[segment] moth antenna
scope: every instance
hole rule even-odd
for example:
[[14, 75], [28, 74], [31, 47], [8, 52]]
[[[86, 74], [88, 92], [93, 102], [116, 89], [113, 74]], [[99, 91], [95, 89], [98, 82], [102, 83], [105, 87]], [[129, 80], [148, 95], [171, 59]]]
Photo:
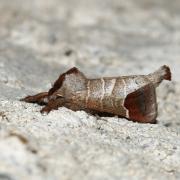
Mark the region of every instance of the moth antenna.
[[163, 66], [162, 66], [157, 70], [155, 72], [148, 75], [148, 78], [152, 81], [155, 86], [158, 86], [163, 80], [167, 80], [171, 81], [171, 72], [169, 67], [165, 65]]

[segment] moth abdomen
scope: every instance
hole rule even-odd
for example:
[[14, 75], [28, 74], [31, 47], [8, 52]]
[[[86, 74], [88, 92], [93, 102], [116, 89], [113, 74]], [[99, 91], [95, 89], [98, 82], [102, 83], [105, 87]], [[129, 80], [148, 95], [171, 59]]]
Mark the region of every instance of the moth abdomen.
[[163, 80], [167, 80], [171, 81], [171, 72], [169, 67], [165, 65], [163, 66], [162, 66], [157, 70], [155, 72], [148, 75], [147, 76], [155, 86], [158, 86]]

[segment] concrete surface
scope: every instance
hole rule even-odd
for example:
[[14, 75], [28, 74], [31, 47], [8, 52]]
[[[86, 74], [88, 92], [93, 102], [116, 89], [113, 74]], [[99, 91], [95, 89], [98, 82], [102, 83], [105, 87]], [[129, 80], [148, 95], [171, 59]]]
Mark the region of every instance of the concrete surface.
[[[179, 69], [180, 65], [180, 1], [157, 0], [65, 0], [0, 0], [0, 105], [0, 180], [7, 180], [47, 180], [80, 180], [107, 180], [132, 179], [136, 180], [173, 179], [180, 179], [180, 73]], [[18, 101], [21, 97], [49, 89], [56, 78], [63, 72], [73, 66], [77, 66], [90, 77], [135, 74], [145, 74], [153, 71], [163, 64], [169, 65], [173, 73], [173, 79], [171, 83], [165, 82], [159, 87], [157, 93], [159, 108], [158, 124], [139, 124], [115, 117], [100, 117], [91, 115], [82, 111], [74, 112], [63, 107], [46, 115], [41, 115], [38, 111], [42, 108], [35, 104], [29, 104]]]

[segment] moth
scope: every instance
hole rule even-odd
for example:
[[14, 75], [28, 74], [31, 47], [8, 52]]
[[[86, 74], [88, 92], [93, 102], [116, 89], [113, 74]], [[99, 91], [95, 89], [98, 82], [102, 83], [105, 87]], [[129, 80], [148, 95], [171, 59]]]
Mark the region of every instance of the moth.
[[142, 123], [155, 123], [157, 115], [156, 87], [164, 80], [171, 80], [171, 74], [169, 66], [164, 65], [154, 72], [147, 75], [134, 75], [130, 76], [110, 77], [104, 77], [95, 79], [91, 79], [87, 78], [84, 74], [75, 67], [60, 75], [58, 79], [55, 82], [52, 88], [48, 92], [44, 92], [37, 94], [33, 96], [28, 96], [20, 100], [31, 103], [36, 103], [40, 105], [46, 105], [42, 108], [41, 113], [48, 113], [53, 110], [63, 106], [75, 111], [80, 110], [84, 110], [93, 114], [100, 113], [107, 113], [124, 117], [130, 120]]

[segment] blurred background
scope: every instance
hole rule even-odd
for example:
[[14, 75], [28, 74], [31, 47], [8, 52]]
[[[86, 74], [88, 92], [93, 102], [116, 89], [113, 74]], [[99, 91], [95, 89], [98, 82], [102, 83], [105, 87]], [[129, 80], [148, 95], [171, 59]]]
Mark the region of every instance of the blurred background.
[[173, 79], [177, 81], [180, 74], [178, 69], [180, 62], [180, 1], [174, 0], [171, 2], [167, 0], [84, 0], [30, 0], [0, 0], [0, 39], [0, 50], [1, 54], [0, 61], [0, 81], [7, 81], [16, 84], [16, 81], [27, 88], [33, 86], [37, 88], [49, 87], [48, 83], [52, 82], [58, 77], [60, 73], [74, 66], [80, 68], [83, 72], [89, 76], [102, 76], [134, 74], [145, 74], [153, 71], [163, 64], [170, 65], [173, 72]]

